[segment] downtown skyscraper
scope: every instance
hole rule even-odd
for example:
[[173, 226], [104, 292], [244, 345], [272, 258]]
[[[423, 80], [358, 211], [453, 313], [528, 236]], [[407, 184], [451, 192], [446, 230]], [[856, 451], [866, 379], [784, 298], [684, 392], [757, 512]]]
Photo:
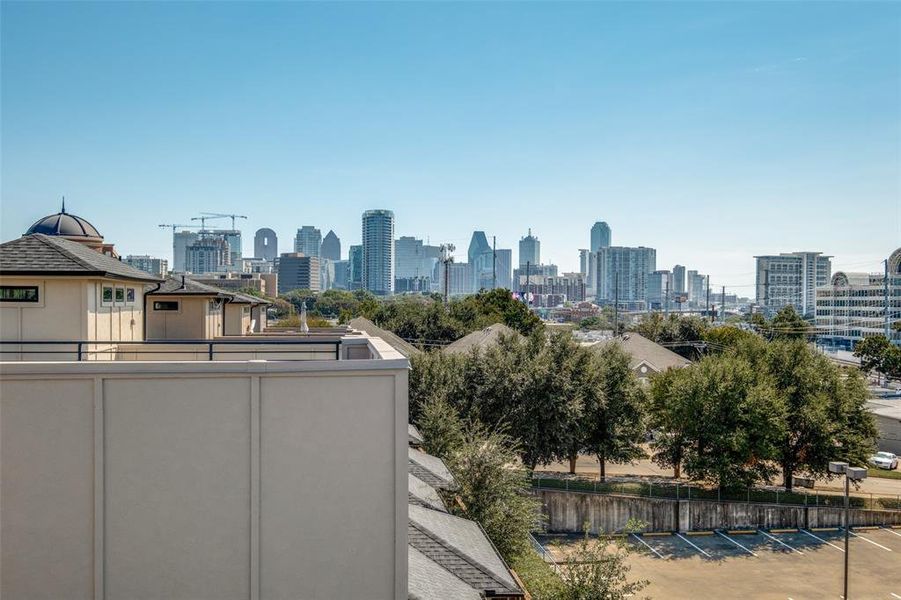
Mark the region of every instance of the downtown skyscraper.
[[611, 227], [605, 222], [597, 222], [591, 227], [590, 244], [589, 252], [597, 252], [599, 249], [609, 247], [611, 244]]
[[394, 290], [395, 219], [393, 211], [381, 209], [366, 210], [362, 216], [362, 271], [363, 287], [377, 295], [392, 295]]

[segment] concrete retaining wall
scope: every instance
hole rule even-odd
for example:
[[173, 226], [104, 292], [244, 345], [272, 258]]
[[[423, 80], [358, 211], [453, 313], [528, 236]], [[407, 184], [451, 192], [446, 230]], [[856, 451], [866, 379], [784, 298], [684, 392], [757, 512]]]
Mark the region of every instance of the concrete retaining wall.
[[[647, 524], [642, 531], [681, 531], [741, 528], [832, 527], [841, 526], [843, 522], [843, 510], [839, 508], [812, 507], [753, 503], [663, 499], [541, 489], [534, 491], [541, 500], [549, 532], [583, 532], [585, 522], [593, 534], [623, 530], [631, 518]], [[901, 511], [886, 511], [851, 509], [850, 514], [851, 525], [901, 525]]]

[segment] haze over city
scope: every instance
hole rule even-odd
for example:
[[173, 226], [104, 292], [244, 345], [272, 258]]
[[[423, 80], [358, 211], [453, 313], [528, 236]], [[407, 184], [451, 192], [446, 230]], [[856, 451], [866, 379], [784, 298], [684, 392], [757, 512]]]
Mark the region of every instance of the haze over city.
[[245, 242], [258, 227], [273, 227], [287, 247], [299, 226], [309, 224], [338, 233], [346, 247], [360, 241], [360, 213], [369, 208], [390, 208], [397, 215], [397, 234], [456, 244], [460, 254], [475, 228], [498, 237], [498, 247], [514, 247], [530, 226], [541, 240], [543, 258], [574, 272], [591, 225], [599, 219], [611, 224], [614, 244], [654, 246], [659, 265], [689, 264], [743, 295], [752, 293], [755, 254], [815, 249], [833, 256], [833, 269], [876, 270], [901, 237], [900, 55], [897, 48], [899, 5], [794, 3], [632, 4], [162, 4], [5, 4], [2, 28], [2, 239], [20, 236], [38, 216], [56, 211], [63, 194], [71, 210], [88, 216], [125, 253], [171, 256], [171, 235], [157, 223], [181, 223], [202, 211], [244, 213]]

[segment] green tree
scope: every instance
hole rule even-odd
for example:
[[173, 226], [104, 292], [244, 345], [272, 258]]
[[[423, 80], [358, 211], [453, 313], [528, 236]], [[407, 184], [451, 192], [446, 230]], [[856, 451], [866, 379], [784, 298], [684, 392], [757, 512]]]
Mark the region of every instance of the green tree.
[[409, 379], [409, 404], [410, 420], [415, 423], [419, 421], [424, 405], [435, 399], [443, 399], [447, 401], [459, 411], [461, 407], [460, 403], [451, 400], [461, 396], [463, 387], [464, 367], [465, 358], [455, 354], [445, 354], [438, 352], [427, 352], [414, 355], [410, 358], [411, 364]]
[[615, 539], [603, 535], [594, 540], [589, 537], [586, 524], [586, 531], [577, 548], [561, 572], [562, 587], [555, 600], [623, 600], [633, 597], [650, 583], [646, 580], [629, 580], [631, 569], [628, 560], [629, 549], [621, 539]]
[[659, 344], [664, 344], [684, 357], [690, 359], [695, 359], [700, 356], [699, 347], [709, 327], [708, 322], [696, 316], [671, 313], [668, 317], [658, 312], [646, 314], [631, 330]]
[[668, 401], [674, 405], [671, 410], [677, 429], [688, 443], [683, 459], [685, 471], [694, 479], [712, 481], [724, 487], [747, 486], [762, 481], [769, 481], [776, 470], [773, 465], [778, 456], [777, 445], [782, 436], [784, 424], [784, 409], [773, 387], [765, 378], [761, 382], [756, 371], [748, 361], [733, 355], [707, 356], [687, 370], [686, 378], [670, 388]]
[[430, 399], [424, 404], [416, 424], [424, 439], [424, 448], [428, 453], [443, 459], [448, 457], [461, 448], [464, 442], [464, 427], [459, 415], [454, 407], [449, 404], [445, 398], [439, 396]]
[[864, 338], [857, 343], [854, 349], [854, 355], [861, 360], [861, 369], [866, 372], [877, 371], [890, 377], [901, 378], [901, 348], [893, 344], [883, 334]]
[[692, 415], [683, 413], [690, 407], [687, 402], [675, 402], [673, 398], [684, 398], [685, 392], [679, 387], [686, 385], [691, 376], [691, 369], [668, 369], [651, 377], [649, 392], [649, 426], [655, 437], [651, 443], [653, 461], [662, 467], [673, 468], [674, 478], [680, 478], [682, 465], [691, 443], [691, 433], [690, 428]]
[[584, 414], [582, 430], [584, 437], [584, 448], [598, 459], [601, 481], [605, 478], [606, 462], [621, 463], [629, 462], [645, 456], [641, 447], [645, 433], [646, 398], [630, 365], [631, 358], [618, 343], [608, 343], [595, 350], [590, 367], [596, 375], [584, 385]]
[[466, 432], [464, 444], [446, 460], [459, 487], [458, 492], [461, 503], [451, 505], [451, 510], [460, 516], [479, 522], [502, 556], [508, 561], [531, 550], [529, 539], [530, 532], [540, 527], [542, 520], [539, 501], [530, 491], [529, 481], [521, 470], [514, 468], [517, 457], [515, 440], [504, 434], [478, 426]]
[[776, 393], [780, 395], [785, 409], [778, 456], [786, 489], [792, 489], [794, 475], [799, 472], [821, 475], [826, 474], [829, 461], [844, 458], [864, 463], [873, 444], [875, 431], [871, 418], [865, 408], [866, 390], [856, 384], [856, 378], [841, 373], [839, 368], [809, 346], [805, 341], [797, 339], [781, 339], [770, 343], [767, 349], [765, 369], [772, 380]]
[[767, 331], [772, 339], [806, 339], [812, 334], [812, 327], [806, 320], [797, 313], [792, 305], [786, 305], [776, 314], [764, 330]]

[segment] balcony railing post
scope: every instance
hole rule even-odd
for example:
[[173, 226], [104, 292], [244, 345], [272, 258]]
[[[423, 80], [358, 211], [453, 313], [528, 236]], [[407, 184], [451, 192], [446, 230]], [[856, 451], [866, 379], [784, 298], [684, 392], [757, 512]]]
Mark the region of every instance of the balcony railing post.
[[208, 359], [209, 361], [213, 361], [213, 342], [209, 342], [208, 345]]
[[77, 344], [77, 359], [80, 363], [82, 360], [83, 342], [79, 341]]

